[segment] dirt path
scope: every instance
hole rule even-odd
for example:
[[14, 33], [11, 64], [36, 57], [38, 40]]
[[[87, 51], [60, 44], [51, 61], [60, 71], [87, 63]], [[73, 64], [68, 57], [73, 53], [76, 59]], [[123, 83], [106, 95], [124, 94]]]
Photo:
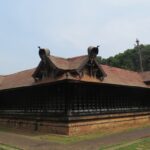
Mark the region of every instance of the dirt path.
[[0, 142], [3, 143], [10, 145], [15, 146], [22, 149], [27, 150], [92, 150], [97, 150], [102, 146], [107, 145], [118, 144], [122, 142], [135, 140], [146, 137], [150, 136], [150, 127], [146, 127], [148, 128], [145, 128], [128, 132], [121, 133], [119, 134], [115, 134], [99, 138], [86, 141], [79, 142], [74, 144], [70, 144], [64, 145], [66, 144], [60, 144], [43, 140], [39, 140], [31, 138], [28, 136], [21, 135], [12, 133], [4, 132], [0, 132]]
[[55, 150], [60, 149], [62, 148], [62, 144], [52, 143], [54, 142], [49, 142], [42, 140], [36, 140], [31, 138], [27, 136], [25, 136], [18, 134], [11, 133], [5, 132], [0, 132], [0, 142], [6, 144], [14, 146], [20, 148], [24, 150], [53, 150], [53, 149]]

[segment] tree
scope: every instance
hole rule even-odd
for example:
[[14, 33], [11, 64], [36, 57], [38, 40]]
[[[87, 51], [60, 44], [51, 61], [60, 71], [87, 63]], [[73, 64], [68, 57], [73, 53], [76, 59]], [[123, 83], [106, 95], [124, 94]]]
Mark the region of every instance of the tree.
[[[115, 57], [110, 57], [106, 59], [104, 58], [99, 57], [98, 60], [101, 64], [106, 64], [112, 66], [121, 68], [135, 71], [140, 71], [139, 53], [139, 52], [137, 48], [132, 48], [134, 49], [129, 49], [125, 51], [122, 53], [120, 53], [114, 56]], [[140, 45], [142, 58], [143, 68], [144, 71], [150, 71], [150, 45]]]

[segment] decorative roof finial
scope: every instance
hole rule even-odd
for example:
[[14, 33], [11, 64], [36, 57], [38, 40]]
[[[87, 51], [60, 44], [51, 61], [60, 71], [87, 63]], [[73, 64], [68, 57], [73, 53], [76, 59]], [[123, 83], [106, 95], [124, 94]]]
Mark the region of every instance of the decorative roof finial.
[[89, 57], [94, 58], [98, 55], [99, 49], [99, 45], [96, 47], [92, 46], [88, 47], [88, 53]]

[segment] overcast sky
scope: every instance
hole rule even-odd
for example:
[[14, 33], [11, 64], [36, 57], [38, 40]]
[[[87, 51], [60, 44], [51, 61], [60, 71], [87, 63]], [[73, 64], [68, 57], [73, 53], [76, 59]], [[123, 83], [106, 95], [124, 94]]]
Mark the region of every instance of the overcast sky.
[[70, 57], [87, 54], [87, 47], [92, 45], [94, 46], [101, 45], [99, 55], [105, 58], [112, 56], [129, 48], [133, 48], [136, 38], [140, 39], [141, 43], [146, 44], [150, 44], [150, 0], [0, 0], [0, 70], [0, 74], [7, 74], [12, 73], [26, 69], [32, 68], [37, 66], [40, 60], [38, 53], [38, 46], [49, 48], [52, 55], [63, 57]]

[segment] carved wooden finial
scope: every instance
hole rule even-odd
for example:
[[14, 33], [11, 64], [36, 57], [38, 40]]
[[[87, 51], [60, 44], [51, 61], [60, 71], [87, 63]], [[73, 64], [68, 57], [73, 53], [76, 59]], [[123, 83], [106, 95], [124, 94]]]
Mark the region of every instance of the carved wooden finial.
[[40, 46], [38, 47], [39, 49], [39, 54], [40, 58], [44, 58], [45, 57], [50, 56], [50, 50], [46, 48], [40, 48]]
[[97, 47], [93, 47], [93, 46], [88, 47], [88, 53], [89, 57], [95, 58], [98, 54], [99, 50], [99, 44]]

